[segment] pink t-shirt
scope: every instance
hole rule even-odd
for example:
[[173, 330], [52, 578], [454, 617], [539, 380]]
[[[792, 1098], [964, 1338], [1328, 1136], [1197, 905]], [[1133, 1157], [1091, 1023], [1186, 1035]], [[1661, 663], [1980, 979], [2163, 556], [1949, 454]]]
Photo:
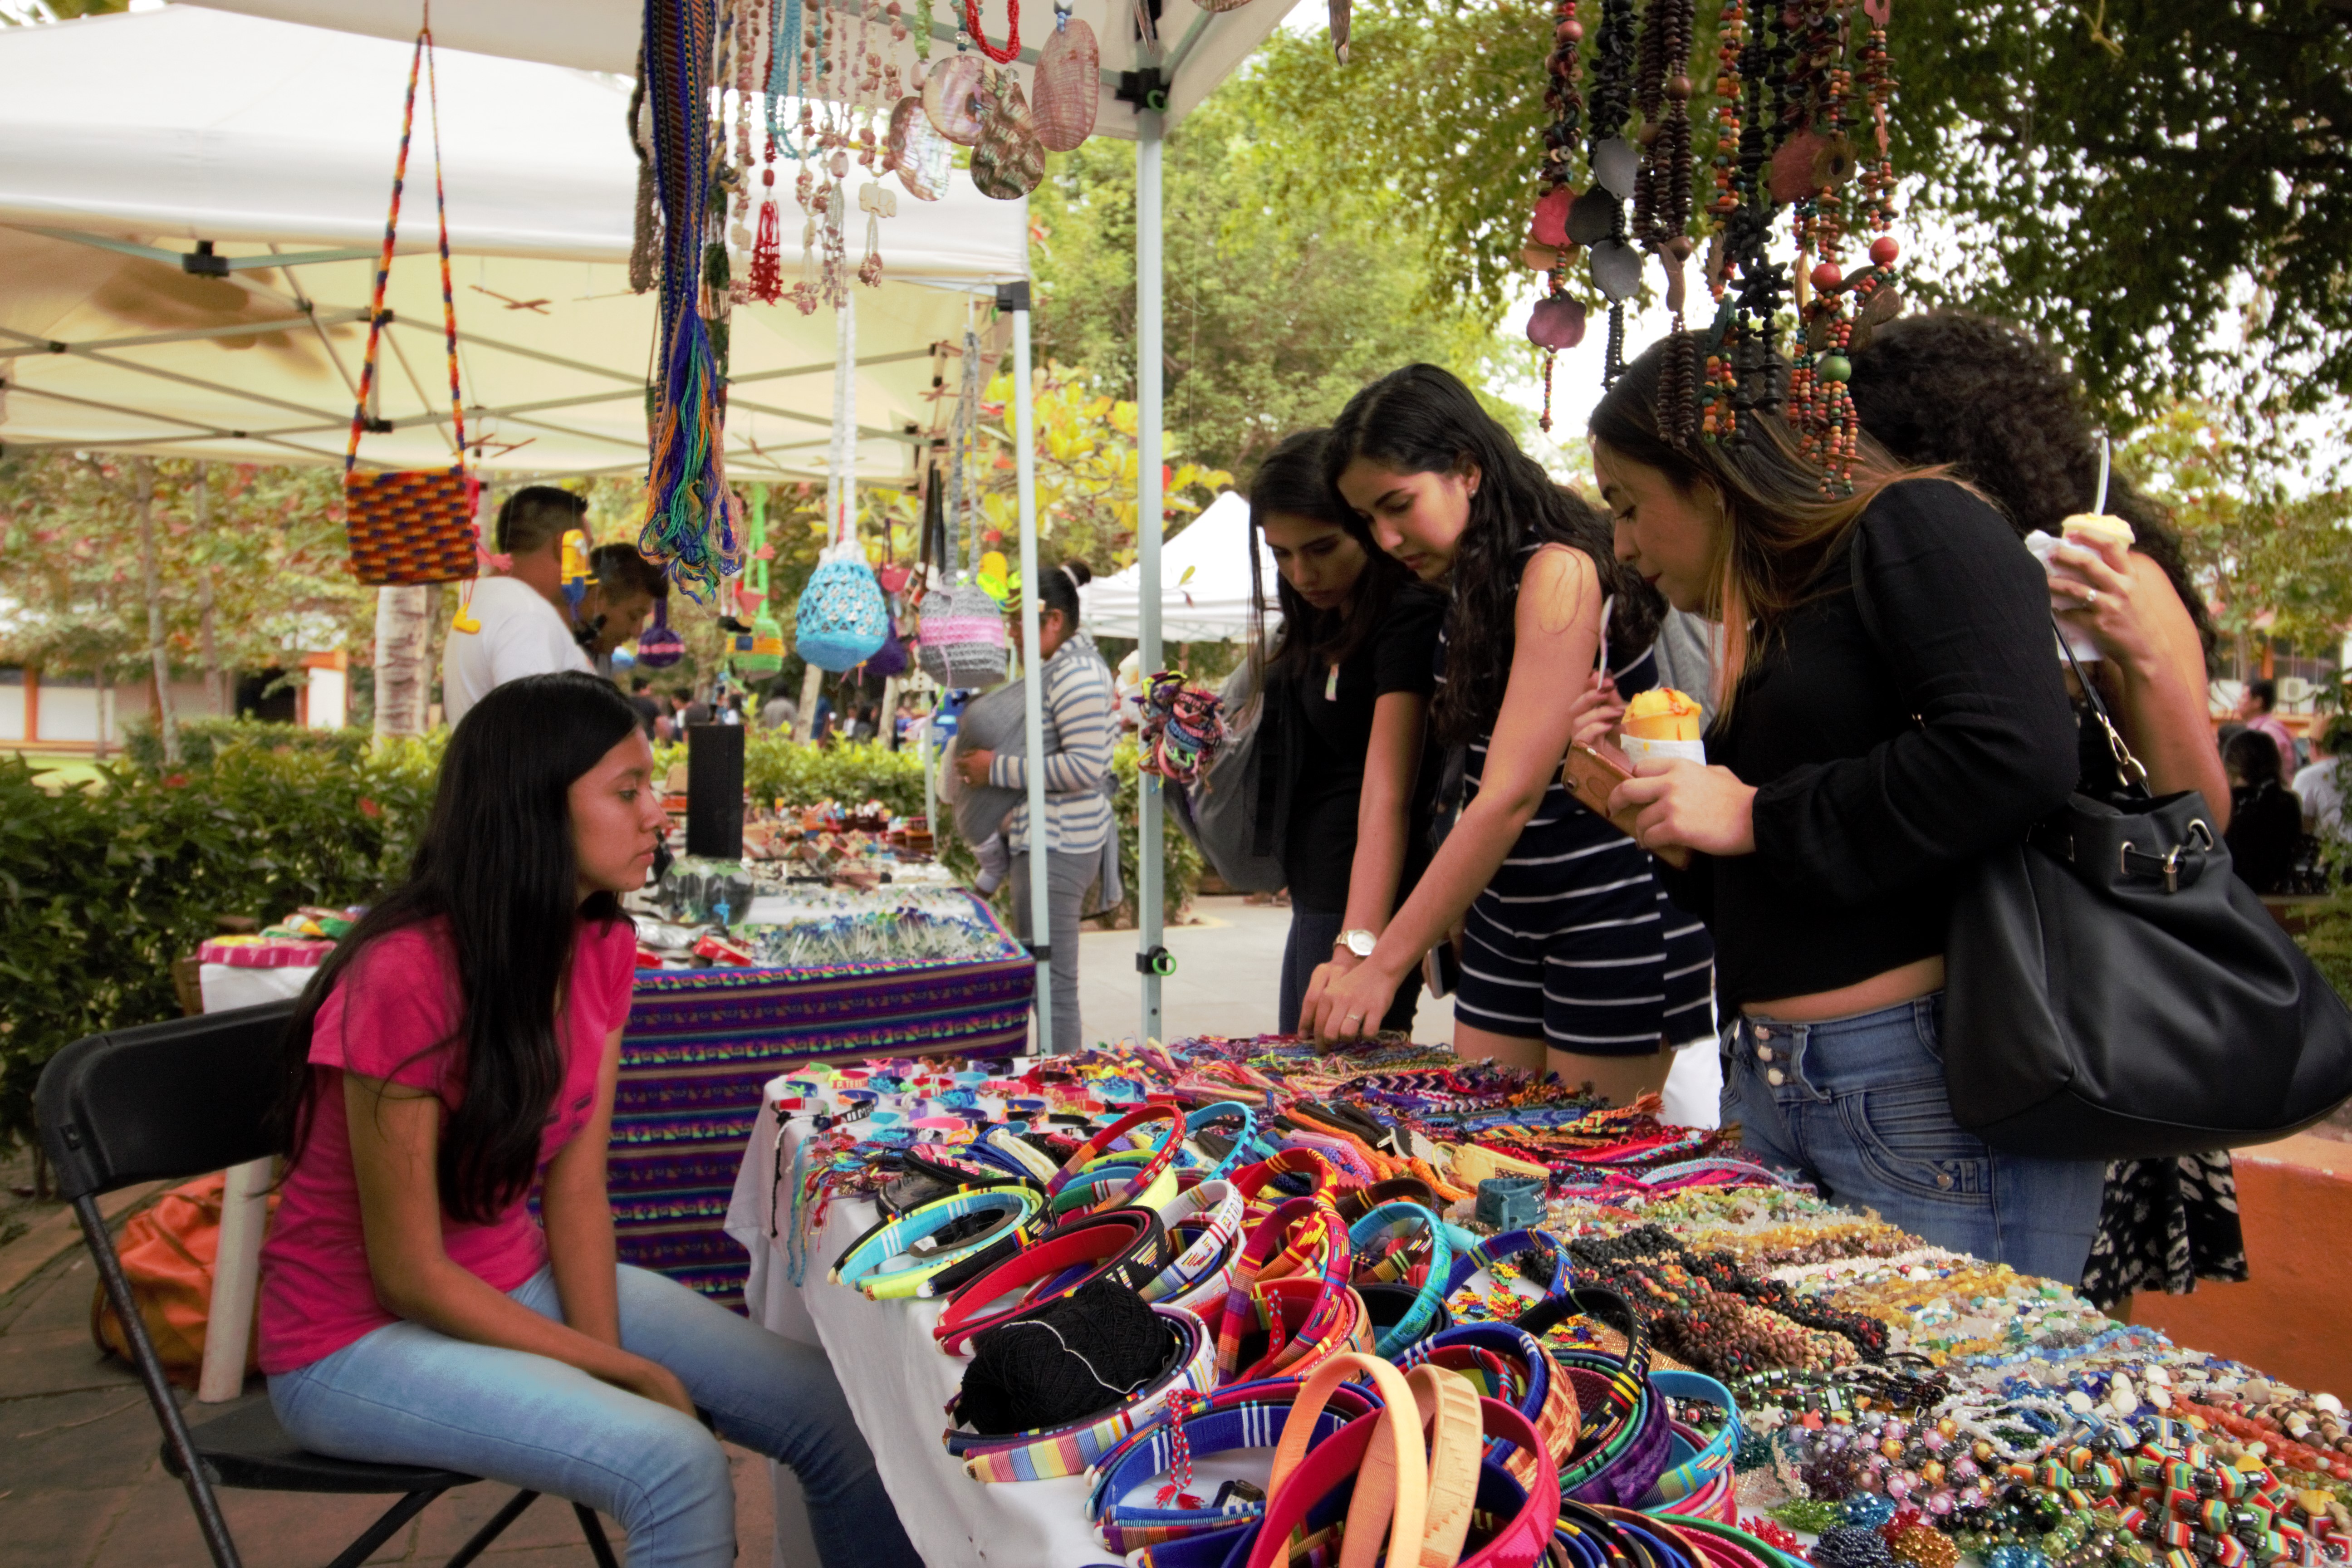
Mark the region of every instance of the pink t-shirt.
[[[377, 1301], [366, 1252], [341, 1081], [342, 1069], [434, 1091], [449, 1112], [463, 1098], [462, 1040], [456, 1041], [462, 1001], [446, 926], [437, 921], [399, 931], [375, 943], [343, 974], [315, 1016], [310, 1051], [316, 1095], [307, 1143], [287, 1177], [263, 1253], [259, 1313], [259, 1364], [265, 1374], [288, 1372], [324, 1357], [397, 1318]], [[604, 1041], [628, 1016], [635, 953], [634, 928], [625, 919], [608, 926], [582, 923], [557, 1035], [567, 1066], [541, 1143], [541, 1166], [583, 1129], [593, 1111]], [[545, 1237], [521, 1197], [493, 1220], [476, 1226], [442, 1215], [444, 1247], [449, 1258], [501, 1291], [512, 1290], [546, 1262]]]

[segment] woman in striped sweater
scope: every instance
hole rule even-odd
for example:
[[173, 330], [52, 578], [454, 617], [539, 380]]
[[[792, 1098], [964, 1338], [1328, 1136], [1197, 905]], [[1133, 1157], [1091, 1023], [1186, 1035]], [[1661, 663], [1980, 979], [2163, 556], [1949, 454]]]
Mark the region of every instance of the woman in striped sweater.
[[[1120, 899], [1112, 804], [1111, 758], [1118, 730], [1111, 674], [1089, 637], [1079, 629], [1078, 589], [1092, 574], [1083, 562], [1072, 562], [1045, 574], [1040, 589], [1038, 669], [1042, 671], [1043, 757], [1047, 816], [1048, 900], [1046, 929], [1051, 945], [1053, 1053], [1075, 1053], [1084, 1043], [1078, 1004], [1078, 925], [1089, 889], [1099, 882], [1106, 905]], [[1032, 832], [1026, 795], [1008, 814], [1002, 831], [1011, 849], [1015, 925], [1033, 944], [1038, 937], [1030, 905]], [[956, 765], [964, 782], [1026, 792], [1029, 781], [1025, 754], [977, 749], [960, 752]], [[1022, 631], [1018, 616], [1010, 622], [1016, 643]]]

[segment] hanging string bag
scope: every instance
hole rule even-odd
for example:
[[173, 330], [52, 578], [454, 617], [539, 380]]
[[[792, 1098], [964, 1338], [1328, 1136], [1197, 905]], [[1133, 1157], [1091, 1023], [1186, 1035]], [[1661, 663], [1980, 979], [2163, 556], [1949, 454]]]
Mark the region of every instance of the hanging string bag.
[[[653, 121], [655, 184], [662, 222], [656, 384], [651, 388], [650, 455], [637, 546], [647, 558], [666, 564], [672, 580], [698, 604], [713, 599], [722, 580], [741, 572], [743, 553], [735, 501], [726, 483], [723, 461], [723, 387], [709, 314], [723, 310], [726, 294], [724, 242], [710, 239], [710, 138], [707, 125], [713, 52], [711, 7], [696, 0], [647, 0], [645, 9], [645, 61]], [[717, 284], [706, 290], [706, 263], [716, 249]]]
[[[980, 395], [980, 346], [977, 332], [967, 325], [963, 342], [961, 384], [950, 430], [950, 448], [940, 553], [943, 585], [925, 596], [920, 606], [919, 653], [924, 671], [947, 689], [975, 689], [997, 685], [1005, 679], [1009, 660], [1003, 609], [977, 581], [978, 530], [971, 512], [977, 500], [968, 479]], [[974, 578], [960, 583], [959, 532], [971, 540]]]
[[[477, 537], [473, 522], [478, 484], [465, 468], [465, 441], [446, 221], [437, 134], [437, 106], [428, 8], [413, 53], [390, 206], [371, 305], [369, 333], [345, 461], [343, 489], [351, 569], [359, 581], [373, 586], [471, 582], [478, 570]], [[383, 328], [391, 319], [383, 307], [412, 135], [420, 68], [426, 81], [433, 127], [438, 250], [457, 462], [445, 470], [362, 471], [354, 466], [363, 432], [389, 433], [391, 423], [370, 416]]]
[[828, 527], [835, 529], [835, 542], [824, 551], [798, 603], [796, 639], [801, 655], [809, 663], [830, 673], [844, 673], [868, 660], [883, 647], [891, 630], [887, 602], [856, 533], [855, 405], [852, 391], [855, 365], [854, 319], [845, 317], [837, 348], [834, 397], [835, 489], [829, 499]]

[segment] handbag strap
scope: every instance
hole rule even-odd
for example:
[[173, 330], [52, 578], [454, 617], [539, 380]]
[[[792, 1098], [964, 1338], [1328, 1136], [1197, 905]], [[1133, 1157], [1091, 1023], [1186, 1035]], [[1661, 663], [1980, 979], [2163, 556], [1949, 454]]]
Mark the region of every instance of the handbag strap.
[[439, 262], [453, 425], [458, 468], [463, 468], [465, 441], [449, 247], [437, 118], [437, 87], [430, 32], [428, 2], [415, 43], [404, 109], [403, 126], [385, 231], [371, 302], [369, 331], [345, 461], [346, 475], [352, 471], [362, 434], [370, 429], [389, 430], [389, 423], [369, 420], [368, 409], [376, 373], [382, 334], [389, 320], [383, 306], [394, 252], [414, 122], [420, 68], [425, 80], [432, 123]]
[[[2135, 799], [2149, 799], [2147, 770], [2130, 750], [2095, 685], [2082, 667], [2064, 635], [2064, 628], [2053, 611], [2050, 619], [2056, 644], [2076, 679], [2105, 737], [2125, 788]], [[1859, 519], [1853, 527], [1847, 552], [1851, 584], [1858, 615], [1868, 636], [1883, 653], [1888, 651], [1863, 571], [1864, 530]], [[1924, 721], [1915, 711], [1913, 721], [1924, 728]]]

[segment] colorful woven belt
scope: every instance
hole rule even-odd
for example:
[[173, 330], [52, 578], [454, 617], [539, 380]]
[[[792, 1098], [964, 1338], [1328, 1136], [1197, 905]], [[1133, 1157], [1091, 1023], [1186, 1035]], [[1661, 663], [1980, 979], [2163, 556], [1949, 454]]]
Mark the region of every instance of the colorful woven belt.
[[1158, 1207], [1160, 1217], [1171, 1240], [1181, 1231], [1189, 1239], [1165, 1270], [1141, 1289], [1145, 1301], [1156, 1301], [1191, 1292], [1211, 1275], [1232, 1267], [1244, 1211], [1243, 1196], [1227, 1182], [1213, 1179], [1181, 1194]]
[[1113, 1409], [1059, 1426], [991, 1437], [950, 1428], [943, 1436], [949, 1453], [963, 1460], [966, 1472], [978, 1481], [1001, 1482], [1059, 1479], [1079, 1475], [1135, 1431], [1154, 1422], [1171, 1403], [1211, 1388], [1213, 1378], [1213, 1342], [1198, 1316], [1181, 1309], [1156, 1307], [1152, 1310], [1171, 1329], [1176, 1342], [1170, 1363], [1149, 1385]]
[[[827, 1276], [832, 1283], [852, 1285], [871, 1299], [913, 1298], [925, 1281], [963, 1259], [1022, 1232], [1041, 1215], [1043, 1198], [1034, 1188], [1004, 1185], [952, 1194], [874, 1226], [846, 1247]], [[1001, 1216], [988, 1230], [963, 1242], [942, 1247], [931, 1245], [931, 1238], [951, 1223], [975, 1214]], [[912, 1260], [892, 1270], [889, 1264], [899, 1258]]]
[[1318, 1303], [1311, 1320], [1317, 1328], [1327, 1327], [1329, 1314], [1339, 1310], [1335, 1294], [1346, 1288], [1350, 1255], [1344, 1230], [1328, 1199], [1317, 1195], [1286, 1202], [1252, 1228], [1234, 1264], [1218, 1331], [1217, 1362], [1220, 1383], [1248, 1380], [1238, 1375], [1240, 1339], [1253, 1326], [1269, 1327], [1276, 1336], [1269, 1355], [1279, 1352], [1283, 1332], [1279, 1318], [1263, 1322], [1255, 1306], [1255, 1296], [1274, 1281], [1260, 1282], [1278, 1247], [1282, 1257], [1304, 1256], [1318, 1243], [1321, 1248]]
[[1477, 1246], [1454, 1258], [1445, 1291], [1449, 1297], [1470, 1283], [1479, 1270], [1489, 1270], [1503, 1259], [1549, 1252], [1553, 1260], [1551, 1278], [1543, 1287], [1542, 1300], [1549, 1301], [1565, 1296], [1572, 1283], [1572, 1270], [1567, 1247], [1551, 1233], [1539, 1229], [1508, 1231], [1481, 1241]]
[[1349, 1247], [1358, 1261], [1358, 1276], [1377, 1279], [1400, 1277], [1402, 1268], [1384, 1272], [1385, 1259], [1362, 1267], [1370, 1244], [1384, 1234], [1408, 1225], [1420, 1225], [1429, 1237], [1431, 1251], [1425, 1276], [1413, 1304], [1398, 1322], [1379, 1333], [1376, 1352], [1388, 1357], [1423, 1336], [1447, 1292], [1444, 1282], [1451, 1276], [1451, 1246], [1437, 1215], [1415, 1203], [1394, 1202], [1379, 1205], [1348, 1229]]
[[1241, 1126], [1225, 1155], [1208, 1165], [1204, 1180], [1218, 1180], [1228, 1175], [1253, 1153], [1256, 1140], [1256, 1110], [1235, 1100], [1223, 1100], [1192, 1112], [1185, 1119], [1184, 1132], [1188, 1137], [1223, 1122], [1238, 1119]]
[[[1098, 1460], [1086, 1511], [1105, 1547], [1119, 1554], [1253, 1522], [1263, 1514], [1264, 1501], [1258, 1489], [1228, 1489], [1223, 1498], [1210, 1505], [1190, 1496], [1194, 1458], [1232, 1450], [1274, 1447], [1283, 1433], [1302, 1384], [1289, 1378], [1236, 1384], [1211, 1394], [1171, 1403], [1153, 1426], [1138, 1431]], [[1315, 1418], [1314, 1440], [1319, 1440], [1375, 1406], [1354, 1384], [1341, 1384]], [[1122, 1501], [1132, 1489], [1164, 1472], [1171, 1478], [1147, 1506]]]
[[[1051, 1200], [1107, 1153], [1117, 1141], [1148, 1121], [1166, 1122], [1165, 1135], [1134, 1178], [1140, 1191], [1148, 1192], [1162, 1173], [1171, 1167], [1182, 1142], [1183, 1117], [1174, 1107], [1147, 1104], [1122, 1116], [1082, 1143], [1047, 1184], [1047, 1196]], [[1123, 1192], [1094, 1205], [1095, 1209], [1113, 1207], [1128, 1201]]]
[[[983, 1272], [956, 1292], [932, 1333], [947, 1354], [960, 1354], [975, 1334], [1047, 1302], [1067, 1297], [1095, 1279], [1105, 1279], [1137, 1290], [1158, 1276], [1168, 1262], [1166, 1235], [1156, 1214], [1141, 1208], [1120, 1208], [1059, 1226], [1032, 1245]], [[992, 1311], [987, 1309], [1009, 1294], [1017, 1298], [1010, 1307]]]

